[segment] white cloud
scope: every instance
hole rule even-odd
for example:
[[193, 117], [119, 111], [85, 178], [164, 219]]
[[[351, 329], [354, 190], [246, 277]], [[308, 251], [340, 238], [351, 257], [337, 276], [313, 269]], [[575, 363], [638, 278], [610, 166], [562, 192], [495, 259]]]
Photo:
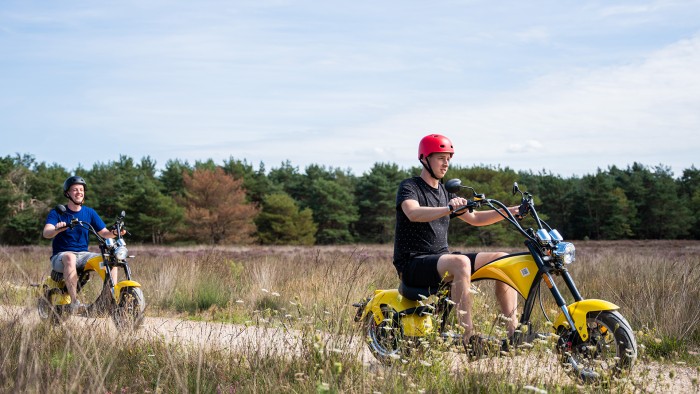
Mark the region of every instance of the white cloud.
[[514, 143], [509, 145], [508, 150], [509, 153], [536, 153], [541, 151], [543, 147], [542, 143], [536, 140], [528, 140], [523, 143]]
[[[49, 8], [15, 4], [16, 11], [0, 11], [1, 30], [13, 32], [0, 37], [0, 52], [13, 54], [0, 62], [0, 129], [13, 130], [3, 152], [32, 152], [41, 160], [54, 160], [55, 142], [46, 135], [78, 135], [84, 162], [117, 159], [120, 152], [137, 158], [152, 154], [162, 166], [167, 159], [225, 159], [231, 156], [274, 166], [287, 159], [302, 168], [312, 163], [351, 168], [360, 174], [377, 162], [395, 162], [403, 166], [416, 166], [416, 143], [427, 132], [440, 132], [452, 137], [457, 147], [457, 164], [502, 164], [518, 169], [548, 168], [564, 174], [586, 173], [609, 164], [664, 163], [681, 169], [692, 164], [698, 148], [700, 91], [698, 35], [679, 41], [689, 31], [698, 31], [697, 2], [663, 1], [586, 3], [568, 2], [452, 2], [445, 4], [390, 2], [382, 4], [297, 2], [133, 2], [114, 7], [102, 5]], [[114, 155], [106, 158], [101, 145], [106, 138]]]
[[[390, 139], [408, 139], [417, 142], [421, 133], [440, 131], [452, 138], [457, 150], [454, 161], [461, 163], [503, 165], [525, 170], [547, 168], [556, 173], [583, 175], [612, 164], [626, 166], [636, 161], [649, 165], [663, 164], [672, 166], [676, 173], [697, 163], [697, 154], [700, 150], [700, 139], [696, 136], [700, 128], [700, 69], [700, 34], [650, 54], [643, 62], [595, 69], [573, 69], [537, 79], [525, 89], [495, 95], [484, 102], [478, 98], [459, 104], [442, 102], [430, 107], [395, 115], [356, 133], [367, 133], [379, 130]], [[407, 157], [413, 149], [412, 143], [402, 149]]]

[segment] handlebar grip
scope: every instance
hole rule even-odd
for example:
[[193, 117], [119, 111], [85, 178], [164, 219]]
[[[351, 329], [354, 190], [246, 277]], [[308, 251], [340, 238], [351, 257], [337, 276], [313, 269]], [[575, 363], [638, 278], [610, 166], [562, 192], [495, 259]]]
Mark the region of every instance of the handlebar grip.
[[464, 213], [464, 210], [468, 210], [471, 213], [475, 207], [477, 207], [480, 205], [476, 202], [468, 200], [468, 203], [453, 210], [452, 215], [453, 213], [456, 217]]
[[527, 203], [522, 203], [519, 207], [518, 209], [518, 213], [519, 214], [515, 215], [517, 220], [521, 220], [526, 216], [529, 211], [529, 204]]

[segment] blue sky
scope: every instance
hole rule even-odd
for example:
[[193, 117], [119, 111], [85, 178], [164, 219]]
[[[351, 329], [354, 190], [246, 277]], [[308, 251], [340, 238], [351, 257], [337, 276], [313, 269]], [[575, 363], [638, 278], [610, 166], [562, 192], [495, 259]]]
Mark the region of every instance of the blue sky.
[[437, 131], [451, 138], [457, 151], [453, 162], [462, 165], [491, 165], [523, 170], [544, 170], [565, 176], [592, 174], [611, 165], [625, 167], [634, 163], [669, 166], [678, 177], [684, 169], [700, 164], [700, 1], [393, 1], [128, 1], [4, 1], [0, 5], [0, 132], [4, 140], [0, 155], [31, 154], [40, 162], [57, 163], [70, 170], [129, 156], [137, 160], [149, 155], [162, 168], [168, 159], [225, 161], [231, 157], [272, 168], [288, 160], [303, 171], [309, 163], [348, 169], [360, 175], [378, 162], [391, 162], [405, 168], [417, 165], [417, 143], [423, 135]]

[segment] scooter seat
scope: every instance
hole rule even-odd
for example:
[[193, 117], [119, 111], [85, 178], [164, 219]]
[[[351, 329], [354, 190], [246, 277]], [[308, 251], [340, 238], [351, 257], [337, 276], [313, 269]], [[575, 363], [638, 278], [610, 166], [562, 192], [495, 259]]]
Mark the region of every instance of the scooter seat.
[[[57, 282], [59, 282], [63, 280], [63, 273], [53, 270], [53, 268], [50, 274], [51, 279]], [[78, 277], [82, 279], [84, 272], [85, 271], [81, 268], [77, 269], [77, 273]]]
[[50, 275], [51, 279], [57, 282], [59, 282], [63, 280], [63, 273], [52, 270]]
[[429, 287], [411, 287], [404, 284], [404, 282], [401, 282], [398, 289], [399, 293], [403, 296], [411, 300], [418, 301], [428, 297], [435, 294], [440, 290], [441, 286]]

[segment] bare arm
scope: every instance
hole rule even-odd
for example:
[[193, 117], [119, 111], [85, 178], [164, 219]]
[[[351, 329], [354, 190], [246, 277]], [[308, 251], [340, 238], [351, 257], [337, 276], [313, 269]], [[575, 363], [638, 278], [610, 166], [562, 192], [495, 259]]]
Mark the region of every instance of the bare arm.
[[[411, 222], [429, 222], [450, 214], [451, 212], [450, 208], [446, 206], [444, 207], [428, 207], [420, 206], [417, 200], [404, 200], [401, 205], [403, 211]], [[454, 209], [467, 204], [467, 200], [461, 197], [457, 197], [450, 200], [449, 203]]]
[[[104, 238], [115, 238], [116, 236], [117, 235], [113, 232], [117, 230], [111, 230], [106, 227], [104, 228], [97, 233]], [[122, 229], [121, 234], [122, 235], [124, 235], [126, 232], [127, 231]]]
[[53, 224], [47, 223], [44, 228], [42, 232], [42, 236], [47, 239], [51, 239], [53, 238], [61, 232], [65, 231], [68, 225], [64, 222], [59, 222], [54, 226]]
[[[489, 225], [495, 223], [504, 219], [497, 211], [490, 210], [488, 211], [480, 211], [466, 212], [462, 215], [458, 217], [473, 226], [484, 226]], [[508, 207], [508, 210], [514, 215], [518, 213], [518, 206]], [[499, 210], [504, 214], [506, 213], [502, 210]]]

